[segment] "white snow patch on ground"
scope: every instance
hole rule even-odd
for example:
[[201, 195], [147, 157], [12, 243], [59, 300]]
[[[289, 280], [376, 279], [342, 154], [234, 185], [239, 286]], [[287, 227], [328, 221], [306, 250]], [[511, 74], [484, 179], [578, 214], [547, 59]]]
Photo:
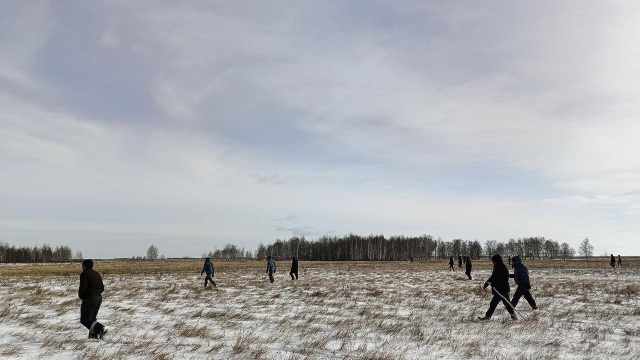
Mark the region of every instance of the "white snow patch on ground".
[[105, 292], [99, 318], [110, 331], [105, 341], [87, 340], [87, 332], [79, 323], [78, 279], [74, 277], [23, 277], [2, 279], [0, 287], [0, 358], [41, 359], [231, 359], [462, 359], [637, 359], [640, 355], [640, 272], [628, 271], [617, 273], [589, 270], [532, 270], [533, 293], [541, 309], [533, 312], [523, 298], [517, 308], [527, 318], [512, 322], [500, 304], [492, 321], [480, 322], [475, 319], [485, 313], [490, 296], [482, 297], [480, 286], [489, 272], [476, 272], [474, 281], [464, 280], [463, 274], [445, 271], [365, 268], [341, 269], [329, 267], [306, 269], [298, 281], [291, 281], [280, 272], [272, 285], [263, 274], [238, 270], [215, 274], [219, 290], [203, 289], [201, 279], [197, 274], [123, 275], [104, 276]]

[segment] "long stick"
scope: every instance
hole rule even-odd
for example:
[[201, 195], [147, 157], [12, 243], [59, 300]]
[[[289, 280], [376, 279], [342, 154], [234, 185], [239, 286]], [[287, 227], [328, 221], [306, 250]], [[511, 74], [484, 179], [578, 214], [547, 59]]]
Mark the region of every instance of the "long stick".
[[501, 297], [511, 308], [513, 310], [521, 317], [523, 317], [526, 321], [527, 319], [527, 317], [522, 315], [509, 300], [504, 297], [499, 291], [492, 286], [492, 291], [493, 291]]

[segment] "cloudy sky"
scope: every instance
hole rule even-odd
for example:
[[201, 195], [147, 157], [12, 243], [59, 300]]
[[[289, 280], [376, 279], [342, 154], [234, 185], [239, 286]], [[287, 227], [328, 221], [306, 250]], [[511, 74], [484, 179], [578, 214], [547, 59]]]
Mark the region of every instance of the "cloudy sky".
[[169, 256], [197, 255], [230, 242], [249, 247], [283, 236], [357, 233], [429, 234], [446, 239], [504, 240], [538, 234], [576, 245], [587, 236], [594, 241], [597, 256], [606, 251], [640, 255], [640, 6], [630, 1], [443, 2], [413, 1], [190, 1], [188, 6], [174, 1], [111, 1], [107, 3], [47, 1], [4, 1], [0, 7], [0, 241], [16, 244], [67, 244], [91, 257], [142, 255], [152, 242]]

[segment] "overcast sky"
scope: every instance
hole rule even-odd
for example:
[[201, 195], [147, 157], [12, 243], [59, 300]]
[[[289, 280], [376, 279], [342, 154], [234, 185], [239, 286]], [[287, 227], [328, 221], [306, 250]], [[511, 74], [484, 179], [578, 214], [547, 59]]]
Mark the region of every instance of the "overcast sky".
[[196, 256], [230, 242], [251, 248], [279, 237], [360, 234], [428, 234], [445, 239], [496, 240], [539, 235], [576, 245], [587, 236], [595, 243], [597, 256], [605, 252], [640, 255], [640, 3], [629, 1], [466, 1], [263, 1], [175, 2], [125, 0], [108, 2], [4, 1], [0, 6], [0, 241], [16, 244], [66, 244], [90, 257], [139, 256], [154, 242], [166, 256]]

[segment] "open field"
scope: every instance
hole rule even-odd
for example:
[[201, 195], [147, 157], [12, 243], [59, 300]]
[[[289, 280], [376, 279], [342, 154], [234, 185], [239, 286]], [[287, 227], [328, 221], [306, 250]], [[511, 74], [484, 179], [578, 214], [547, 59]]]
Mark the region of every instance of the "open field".
[[479, 287], [489, 274], [487, 262], [475, 262], [473, 281], [464, 280], [462, 272], [447, 272], [445, 262], [343, 263], [301, 262], [301, 278], [296, 283], [288, 279], [286, 262], [280, 262], [275, 284], [268, 284], [261, 262], [216, 263], [219, 290], [201, 289], [200, 261], [135, 262], [123, 261], [97, 262], [96, 270], [103, 272], [106, 290], [99, 318], [111, 330], [105, 341], [86, 340], [86, 330], [79, 324], [79, 301], [76, 296], [79, 264], [0, 266], [0, 358], [105, 359], [135, 358], [140, 359], [228, 359], [488, 359], [636, 359], [640, 351], [640, 271], [635, 260], [626, 259], [627, 267], [613, 272], [602, 262], [530, 262], [533, 291], [541, 309], [531, 312], [524, 300], [517, 306], [524, 318], [513, 323], [500, 304], [492, 321], [479, 323], [475, 318], [484, 314], [490, 297], [483, 297]]

